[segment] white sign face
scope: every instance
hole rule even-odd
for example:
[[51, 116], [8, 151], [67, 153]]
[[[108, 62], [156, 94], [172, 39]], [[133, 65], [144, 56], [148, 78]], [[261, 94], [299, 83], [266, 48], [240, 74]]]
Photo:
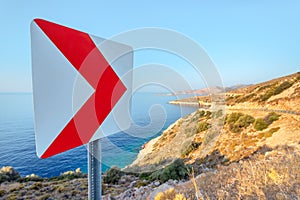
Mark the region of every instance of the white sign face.
[[31, 24], [32, 67], [35, 122], [36, 145], [37, 155], [42, 158], [46, 158], [90, 142], [125, 129], [129, 128], [131, 123], [130, 118], [130, 103], [132, 83], [133, 52], [131, 47], [118, 43], [100, 38], [89, 34], [40, 19], [35, 19]]

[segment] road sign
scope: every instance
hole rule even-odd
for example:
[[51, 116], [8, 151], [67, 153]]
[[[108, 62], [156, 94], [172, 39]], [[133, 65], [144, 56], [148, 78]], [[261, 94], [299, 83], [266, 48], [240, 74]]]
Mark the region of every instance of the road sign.
[[133, 60], [131, 47], [101, 38], [76, 30], [47, 21], [40, 19], [35, 19], [31, 24], [32, 65], [33, 89], [35, 120], [36, 148], [38, 157], [46, 158], [90, 142], [116, 132], [120, 129], [125, 129], [130, 126], [130, 117], [124, 117], [128, 112], [131, 95], [132, 73]]

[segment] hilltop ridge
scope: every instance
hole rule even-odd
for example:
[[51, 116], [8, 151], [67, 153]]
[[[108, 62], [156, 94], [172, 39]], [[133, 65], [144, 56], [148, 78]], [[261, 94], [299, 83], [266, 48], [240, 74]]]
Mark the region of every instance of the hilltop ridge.
[[[300, 72], [294, 74], [279, 78], [274, 79], [266, 82], [237, 89], [226, 93], [226, 119], [224, 119], [224, 127], [220, 136], [223, 142], [219, 140], [217, 144], [222, 145], [227, 140], [227, 144], [223, 147], [228, 146], [227, 136], [233, 138], [239, 137], [239, 144], [243, 141], [240, 137], [254, 138], [262, 134], [262, 130], [255, 129], [255, 122], [267, 117], [271, 114], [278, 116], [277, 120], [269, 124], [265, 131], [269, 131], [273, 132], [271, 138], [265, 138], [264, 142], [260, 140], [256, 141], [255, 147], [262, 146], [264, 143], [273, 147], [280, 144], [295, 144], [300, 137], [299, 121], [300, 109]], [[187, 102], [194, 103], [193, 105], [200, 105], [200, 110], [177, 121], [164, 131], [162, 135], [152, 140], [146, 145], [148, 148], [142, 150], [136, 161], [132, 165], [146, 163], [155, 163], [162, 159], [173, 159], [177, 157], [193, 159], [193, 153], [198, 159], [197, 150], [201, 157], [206, 156], [204, 152], [202, 141], [208, 132], [211, 121], [215, 120], [213, 111], [208, 108], [211, 104], [209, 96], [198, 96], [200, 97], [186, 99], [177, 101], [179, 104]], [[230, 117], [234, 117], [235, 114], [237, 119], [248, 117], [250, 121], [247, 127], [240, 127], [240, 131], [234, 131], [233, 126], [239, 126], [228, 121]], [[194, 150], [187, 154], [184, 148], [190, 148]], [[190, 145], [194, 145], [194, 147], [185, 147]], [[201, 106], [206, 109], [201, 111]], [[289, 135], [284, 135], [287, 130]], [[281, 138], [276, 143], [276, 139]], [[172, 152], [171, 154], [166, 152]]]

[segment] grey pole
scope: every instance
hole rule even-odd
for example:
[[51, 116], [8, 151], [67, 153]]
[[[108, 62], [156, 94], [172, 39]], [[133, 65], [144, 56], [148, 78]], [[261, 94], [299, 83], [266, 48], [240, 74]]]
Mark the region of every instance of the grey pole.
[[101, 200], [102, 198], [102, 183], [101, 170], [102, 172], [101, 165], [101, 140], [99, 139], [92, 142], [88, 143], [88, 194], [89, 200]]

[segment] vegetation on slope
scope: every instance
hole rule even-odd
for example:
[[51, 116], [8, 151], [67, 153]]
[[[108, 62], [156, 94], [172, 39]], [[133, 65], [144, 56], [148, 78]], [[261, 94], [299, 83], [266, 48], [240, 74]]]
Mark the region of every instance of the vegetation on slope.
[[231, 105], [248, 102], [255, 102], [259, 104], [263, 104], [267, 102], [270, 98], [278, 95], [295, 85], [300, 80], [300, 76], [299, 72], [288, 76], [275, 79], [267, 82], [254, 85], [244, 88], [229, 92], [226, 99], [227, 105]]
[[59, 176], [51, 178], [42, 178], [37, 176], [33, 174], [25, 177], [21, 177], [18, 172], [11, 167], [2, 167], [0, 170], [0, 177], [6, 177], [5, 180], [0, 183], [0, 199], [14, 200], [19, 199], [37, 199], [41, 200], [52, 199], [85, 199], [87, 196], [87, 175], [80, 172], [80, 170], [66, 172]]
[[254, 117], [253, 117], [249, 115], [238, 112], [239, 113], [236, 112], [232, 113], [226, 117], [226, 122], [229, 126], [229, 130], [232, 132], [237, 133], [241, 132], [244, 128], [246, 128], [255, 121]]
[[180, 185], [176, 185], [173, 189], [173, 194], [181, 194], [184, 199], [204, 199], [299, 199], [300, 195], [300, 171], [299, 167], [300, 163], [300, 148], [299, 145], [295, 147], [283, 146], [273, 149], [266, 146], [260, 148], [252, 157], [226, 165], [219, 165], [217, 169], [205, 172], [198, 176], [196, 174], [194, 183], [192, 180], [186, 183]]
[[266, 101], [267, 100], [272, 96], [277, 95], [281, 93], [285, 90], [289, 88], [293, 85], [293, 83], [286, 81], [282, 83], [279, 86], [270, 88], [266, 93], [260, 96], [260, 100], [262, 101]]

